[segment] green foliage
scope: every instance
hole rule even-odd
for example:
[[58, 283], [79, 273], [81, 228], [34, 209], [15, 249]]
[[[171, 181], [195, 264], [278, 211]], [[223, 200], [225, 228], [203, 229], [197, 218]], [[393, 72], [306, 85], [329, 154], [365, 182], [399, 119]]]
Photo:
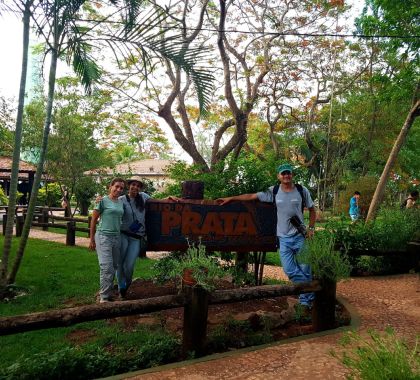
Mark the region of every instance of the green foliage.
[[[106, 347], [97, 344], [75, 347], [66, 347], [54, 352], [36, 354], [28, 357], [22, 357], [13, 364], [0, 370], [0, 378], [10, 379], [90, 379], [109, 376], [166, 363], [175, 360], [179, 354], [180, 345], [176, 338], [157, 331], [148, 334], [148, 339], [138, 339], [136, 348], [129, 347], [116, 336], [106, 341]], [[138, 332], [133, 332], [135, 336], [139, 337]]]
[[389, 273], [392, 268], [391, 264], [387, 258], [380, 256], [379, 257], [365, 256], [363, 255], [358, 257], [354, 258], [354, 268], [356, 268], [363, 273], [366, 272], [370, 274], [374, 274]]
[[337, 281], [350, 277], [351, 267], [347, 257], [334, 249], [334, 239], [331, 234], [324, 232], [319, 232], [310, 239], [306, 241], [304, 246], [300, 253], [297, 256], [299, 262], [310, 265], [314, 277], [320, 279], [327, 279], [333, 281]]
[[263, 326], [260, 330], [253, 329], [249, 321], [238, 321], [230, 318], [222, 325], [209, 332], [208, 337], [208, 348], [212, 351], [224, 351], [233, 347], [238, 348], [264, 344], [272, 342], [274, 339], [269, 330], [269, 326], [263, 319]]
[[158, 278], [160, 281], [168, 279], [175, 279], [182, 285], [184, 270], [191, 270], [193, 279], [197, 282], [195, 286], [200, 286], [208, 291], [215, 290], [217, 280], [226, 276], [228, 272], [222, 268], [217, 259], [206, 254], [206, 248], [200, 243], [197, 245], [191, 243], [186, 252], [179, 257], [175, 257], [167, 258], [164, 263], [156, 265], [155, 269], [163, 272], [158, 273]]
[[[365, 338], [355, 332], [351, 332], [344, 336], [342, 342], [343, 346], [347, 348], [341, 358], [344, 365], [351, 369], [350, 379], [375, 380], [415, 380], [420, 378], [420, 357], [418, 354], [418, 337], [414, 347], [410, 347], [407, 343], [395, 336], [395, 333], [389, 328], [385, 333], [381, 334], [372, 330], [368, 332], [369, 336]], [[333, 356], [339, 357], [338, 353], [332, 352]]]
[[103, 134], [102, 139], [111, 150], [111, 154], [115, 163], [129, 162], [133, 160], [152, 158], [168, 158], [171, 152], [171, 148], [168, 140], [164, 132], [157, 122], [157, 121], [150, 117], [145, 117], [141, 114], [137, 113], [123, 111], [125, 112], [116, 113], [103, 130]]
[[359, 201], [359, 205], [362, 215], [365, 215], [367, 212], [372, 198], [378, 182], [378, 179], [375, 177], [365, 176], [367, 177], [361, 177], [352, 182], [348, 184], [345, 190], [340, 192], [340, 193], [337, 205], [337, 211], [344, 214], [348, 215], [349, 208], [349, 204], [351, 197], [353, 197], [355, 191], [359, 191], [361, 194]]
[[61, 207], [60, 201], [62, 197], [61, 186], [57, 183], [48, 183], [40, 189], [39, 189], [37, 201], [37, 205], [42, 206], [57, 207]]
[[344, 217], [339, 221], [330, 221], [325, 228], [334, 234], [336, 241], [343, 249], [349, 252], [354, 251], [360, 251], [377, 250], [379, 251], [404, 250], [406, 245], [420, 228], [420, 209], [399, 210], [401, 209], [381, 209], [375, 221], [367, 223], [360, 222], [350, 224]]
[[[80, 210], [87, 210], [94, 196], [99, 192], [101, 188], [100, 184], [96, 181], [94, 177], [90, 176], [84, 176], [79, 178], [74, 187], [74, 194], [80, 206]], [[87, 214], [82, 212], [82, 215]]]
[[11, 101], [0, 95], [0, 156], [12, 156], [13, 148], [13, 139], [12, 126], [14, 123], [13, 117], [13, 113]]
[[[210, 199], [248, 193], [254, 193], [260, 191], [264, 191], [269, 187], [274, 185], [278, 182], [277, 177], [277, 166], [283, 162], [273, 158], [269, 158], [262, 160], [250, 153], [241, 153], [238, 159], [231, 157], [224, 161], [217, 163], [211, 172], [203, 172], [201, 167], [194, 165], [189, 165], [184, 162], [177, 162], [168, 168], [170, 176], [174, 183], [168, 186], [165, 192], [162, 196], [173, 195], [180, 195], [181, 187], [181, 182], [188, 180], [196, 180], [203, 181], [205, 192], [204, 197]], [[306, 170], [297, 168], [295, 175], [296, 181], [304, 183]]]
[[8, 203], [8, 199], [2, 187], [0, 187], [0, 205], [7, 205]]

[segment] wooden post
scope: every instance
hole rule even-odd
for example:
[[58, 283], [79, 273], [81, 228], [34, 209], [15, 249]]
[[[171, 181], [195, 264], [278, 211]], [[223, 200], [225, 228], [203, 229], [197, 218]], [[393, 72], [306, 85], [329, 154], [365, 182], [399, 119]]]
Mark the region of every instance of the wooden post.
[[16, 216], [16, 230], [15, 228], [16, 237], [18, 237], [22, 236], [22, 232], [24, 223], [24, 216], [22, 215], [18, 216]]
[[321, 287], [320, 291], [315, 292], [315, 299], [312, 312], [312, 318], [314, 330], [317, 332], [329, 329], [333, 329], [335, 326], [335, 315], [336, 293], [336, 282], [331, 280], [325, 279], [320, 280]]
[[235, 266], [237, 270], [241, 272], [246, 273], [248, 272], [248, 266], [249, 254], [248, 252], [244, 252], [242, 253], [236, 253], [235, 256]]
[[189, 353], [194, 352], [196, 358], [205, 354], [207, 329], [208, 305], [209, 294], [206, 290], [199, 286], [184, 286], [183, 292], [188, 297], [189, 301], [184, 307], [183, 332], [183, 336], [182, 353], [185, 358], [189, 356]]
[[181, 183], [182, 189], [182, 198], [189, 199], [203, 199], [204, 193], [204, 183], [201, 181], [185, 181]]
[[75, 229], [76, 225], [74, 221], [71, 221], [67, 222], [66, 244], [66, 245], [70, 246], [74, 246], [75, 244], [75, 234], [76, 230]]
[[92, 220], [92, 216], [90, 214], [88, 217], [88, 226], [89, 232], [87, 233], [87, 237], [90, 238], [90, 228]]
[[6, 233], [6, 229], [7, 217], [7, 211], [6, 214], [3, 215], [3, 220], [2, 225], [3, 235], [7, 234]]
[[[48, 208], [42, 208], [42, 223], [48, 224], [49, 218]], [[44, 231], [48, 231], [48, 226], [43, 226], [42, 229]]]

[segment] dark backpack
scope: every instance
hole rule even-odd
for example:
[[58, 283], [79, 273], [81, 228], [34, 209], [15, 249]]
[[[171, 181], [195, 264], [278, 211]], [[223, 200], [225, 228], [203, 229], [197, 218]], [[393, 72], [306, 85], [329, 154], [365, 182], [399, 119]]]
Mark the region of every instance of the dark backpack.
[[[301, 205], [302, 215], [304, 211], [304, 209], [306, 206], [305, 198], [303, 194], [303, 186], [299, 184], [295, 183], [297, 184], [294, 184], [300, 195], [302, 200]], [[276, 184], [273, 188], [273, 202], [276, 207], [277, 207], [275, 200], [275, 198], [278, 192], [280, 185], [281, 184]]]

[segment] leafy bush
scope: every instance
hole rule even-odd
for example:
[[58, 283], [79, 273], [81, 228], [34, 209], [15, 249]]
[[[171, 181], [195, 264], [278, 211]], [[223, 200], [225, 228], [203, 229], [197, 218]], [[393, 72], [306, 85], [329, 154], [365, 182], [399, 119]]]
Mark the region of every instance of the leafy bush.
[[[420, 378], [420, 357], [418, 354], [418, 338], [415, 346], [411, 348], [403, 341], [397, 338], [392, 330], [388, 329], [384, 335], [374, 331], [369, 331], [369, 338], [364, 338], [354, 332], [348, 334], [344, 336], [342, 343], [345, 347], [350, 347], [343, 355], [341, 359], [344, 364], [351, 369], [350, 379], [374, 380], [412, 380]], [[338, 357], [336, 353], [332, 352], [333, 356]]]
[[37, 200], [37, 204], [38, 206], [61, 207], [61, 202], [62, 194], [60, 186], [58, 183], [48, 183], [44, 187], [39, 189]]
[[217, 259], [206, 254], [206, 248], [200, 242], [198, 245], [190, 244], [186, 253], [178, 259], [168, 260], [163, 269], [167, 271], [169, 278], [177, 279], [181, 284], [182, 281], [184, 270], [192, 270], [192, 276], [196, 282], [196, 286], [200, 286], [209, 291], [214, 290], [217, 280], [227, 276], [227, 271], [224, 271]]
[[264, 344], [272, 342], [274, 338], [270, 331], [270, 327], [266, 320], [262, 320], [263, 325], [258, 329], [253, 328], [248, 320], [244, 321], [238, 321], [232, 318], [230, 318], [222, 325], [216, 327], [216, 328], [209, 332], [208, 339], [208, 348], [210, 352], [224, 351], [233, 347], [238, 348]]
[[8, 199], [4, 192], [3, 188], [1, 186], [0, 189], [0, 206], [3, 205], [7, 205], [8, 203]]
[[22, 380], [29, 379], [58, 379], [63, 380], [92, 379], [145, 368], [173, 361], [179, 356], [180, 344], [175, 338], [167, 335], [159, 334], [155, 338], [133, 350], [128, 351], [117, 346], [111, 348], [117, 351], [111, 351], [99, 346], [81, 347], [67, 347], [56, 352], [35, 354], [29, 357], [23, 357], [14, 364], [0, 370], [0, 378], [11, 380], [17, 379]]
[[297, 257], [299, 262], [310, 265], [314, 277], [321, 279], [327, 279], [333, 281], [337, 281], [341, 279], [348, 278], [351, 270], [351, 266], [346, 255], [334, 250], [334, 240], [331, 234], [319, 232], [306, 242], [303, 248]]
[[330, 222], [326, 225], [326, 229], [333, 233], [338, 244], [346, 251], [360, 251], [377, 250], [382, 251], [399, 250], [403, 250], [408, 242], [413, 239], [417, 231], [420, 230], [420, 210], [416, 209], [411, 210], [389, 209], [381, 209], [377, 218], [373, 222], [365, 223], [355, 223], [351, 224], [343, 218], [339, 221]]
[[[265, 160], [261, 160], [251, 153], [241, 153], [237, 159], [230, 157], [216, 164], [211, 172], [204, 172], [200, 166], [194, 165], [189, 165], [184, 162], [178, 162], [172, 165], [168, 169], [169, 175], [174, 182], [167, 187], [164, 193], [160, 193], [159, 197], [171, 195], [181, 196], [181, 182], [188, 180], [198, 180], [204, 182], [204, 198], [209, 199], [213, 199], [246, 193], [254, 193], [259, 191], [263, 191], [277, 183], [277, 176], [276, 169], [280, 163], [275, 157]], [[306, 182], [307, 172], [307, 168], [298, 168], [295, 172], [295, 177], [298, 182]]]
[[381, 256], [375, 257], [362, 255], [358, 257], [354, 258], [354, 267], [362, 272], [367, 272], [370, 274], [379, 274], [390, 273], [392, 269], [392, 266], [390, 262], [389, 258]]
[[366, 214], [368, 209], [375, 190], [377, 185], [378, 179], [375, 177], [367, 177], [361, 177], [347, 185], [346, 189], [340, 192], [337, 206], [338, 212], [343, 214], [348, 215], [349, 207], [349, 202], [355, 191], [359, 191], [361, 194], [359, 201], [359, 206], [361, 210], [362, 215]]

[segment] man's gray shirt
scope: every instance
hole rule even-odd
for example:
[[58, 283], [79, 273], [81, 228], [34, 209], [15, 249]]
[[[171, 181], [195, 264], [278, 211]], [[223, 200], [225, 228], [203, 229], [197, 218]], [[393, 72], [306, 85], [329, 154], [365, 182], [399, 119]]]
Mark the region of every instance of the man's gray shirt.
[[[276, 193], [277, 219], [277, 236], [282, 237], [294, 236], [298, 231], [290, 222], [290, 218], [295, 215], [299, 217], [303, 223], [302, 204], [302, 198], [295, 185], [291, 192], [283, 192], [280, 185], [277, 195]], [[257, 195], [258, 199], [262, 202], [273, 203], [273, 191], [274, 185], [264, 192], [258, 192]], [[313, 201], [307, 188], [303, 186], [303, 195], [305, 199], [305, 204], [308, 209], [314, 206]]]
[[[145, 208], [141, 211], [137, 208], [135, 204], [135, 200], [130, 198], [130, 203], [128, 202], [126, 194], [118, 198], [123, 201], [124, 212], [122, 220], [121, 230], [125, 231], [129, 231], [129, 226], [136, 220], [141, 223], [141, 227], [137, 234], [143, 236], [146, 234], [145, 227]], [[151, 197], [143, 191], [138, 194], [143, 197], [144, 203]]]

